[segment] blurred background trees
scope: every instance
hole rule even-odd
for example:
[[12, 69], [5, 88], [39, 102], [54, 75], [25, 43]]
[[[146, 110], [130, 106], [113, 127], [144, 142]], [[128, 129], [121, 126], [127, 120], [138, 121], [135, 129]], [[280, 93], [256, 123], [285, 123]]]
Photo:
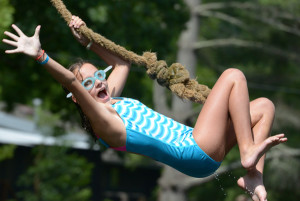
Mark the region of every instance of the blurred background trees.
[[[146, 50], [150, 50], [158, 53], [158, 58], [165, 60], [170, 64], [177, 61], [182, 62], [199, 82], [212, 87], [219, 75], [227, 68], [232, 67], [241, 69], [245, 74], [248, 80], [249, 91], [251, 100], [262, 96], [270, 99], [275, 103], [277, 110], [273, 133], [285, 132], [289, 140], [287, 147], [281, 146], [273, 151], [279, 155], [268, 160], [266, 164], [265, 181], [268, 191], [270, 200], [296, 200], [299, 195], [297, 182], [300, 178], [298, 149], [300, 138], [298, 134], [300, 129], [300, 108], [299, 104], [300, 84], [299, 52], [300, 48], [300, 2], [296, 0], [256, 0], [250, 1], [240, 0], [234, 1], [218, 0], [155, 0], [151, 1], [141, 0], [126, 1], [117, 0], [85, 1], [69, 0], [64, 2], [70, 11], [84, 20], [90, 28], [117, 43], [139, 54]], [[43, 100], [42, 108], [57, 115], [63, 120], [78, 124], [79, 119], [75, 107], [66, 99], [63, 90], [44, 70], [31, 59], [23, 55], [5, 55], [4, 50], [8, 47], [0, 42], [0, 100], [6, 104], [5, 110], [11, 111], [16, 103], [31, 105], [33, 98], [38, 97]], [[15, 22], [25, 33], [31, 35], [38, 24], [42, 24], [41, 37], [42, 47], [55, 59], [67, 67], [79, 57], [89, 60], [99, 66], [106, 66], [92, 52], [87, 50], [74, 40], [68, 27], [49, 1], [25, 0], [0, 0], [0, 35], [2, 40], [4, 30], [11, 30], [10, 25]], [[201, 109], [200, 105], [182, 102], [160, 87], [147, 77], [144, 68], [133, 66], [129, 81], [122, 96], [133, 97], [184, 123], [192, 125]], [[189, 200], [234, 200], [237, 195], [245, 193], [236, 188], [236, 177], [243, 175], [243, 169], [235, 168], [219, 176], [220, 180], [215, 180], [196, 186], [192, 185], [181, 192]], [[238, 159], [238, 150], [234, 149], [223, 164], [225, 168]], [[189, 30], [192, 35], [184, 36]], [[278, 180], [282, 183], [292, 185], [279, 185]], [[190, 28], [187, 22], [194, 23]], [[197, 185], [201, 181], [192, 181]], [[185, 114], [179, 111], [190, 111]], [[65, 124], [60, 124], [62, 130]]]
[[63, 146], [45, 146], [41, 145], [33, 148], [33, 164], [17, 181], [18, 186], [22, 187], [20, 191], [16, 194], [17, 200], [32, 201], [44, 200], [47, 201], [62, 200], [75, 201], [90, 200], [92, 193], [92, 191], [89, 185], [91, 180], [93, 164], [89, 163], [85, 158], [76, 154], [72, 154], [68, 153], [68, 148]]

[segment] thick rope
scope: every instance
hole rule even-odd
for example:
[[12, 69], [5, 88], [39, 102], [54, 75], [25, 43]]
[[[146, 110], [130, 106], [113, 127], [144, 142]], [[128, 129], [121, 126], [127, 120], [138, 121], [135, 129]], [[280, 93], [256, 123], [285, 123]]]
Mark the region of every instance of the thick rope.
[[[199, 84], [196, 80], [190, 79], [189, 73], [184, 66], [178, 63], [175, 63], [168, 67], [165, 61], [157, 61], [157, 57], [155, 53], [149, 52], [145, 52], [142, 56], [138, 55], [131, 51], [126, 50], [124, 47], [120, 46], [109, 40], [99, 34], [94, 32], [86, 26], [82, 26], [77, 30], [85, 36], [90, 40], [122, 58], [127, 61], [141, 66], [145, 66], [147, 70], [147, 73], [151, 79], [156, 79], [159, 84], [168, 88], [174, 93], [181, 98], [190, 100], [194, 102], [204, 103], [207, 97], [210, 92], [210, 90], [207, 86]], [[54, 6], [68, 24], [71, 20], [72, 15], [61, 0], [50, 0]]]

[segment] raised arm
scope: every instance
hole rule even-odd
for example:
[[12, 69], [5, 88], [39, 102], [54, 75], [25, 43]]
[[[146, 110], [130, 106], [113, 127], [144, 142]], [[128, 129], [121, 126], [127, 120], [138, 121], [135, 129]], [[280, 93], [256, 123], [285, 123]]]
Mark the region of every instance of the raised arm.
[[[39, 36], [41, 25], [37, 26], [34, 35], [31, 37], [26, 36], [17, 26], [13, 24], [12, 27], [17, 33], [19, 35], [16, 35], [10, 32], [5, 31], [4, 34], [8, 36], [12, 40], [4, 39], [3, 38], [3, 42], [17, 48], [10, 50], [6, 50], [5, 53], [9, 54], [22, 53], [36, 59], [39, 63], [43, 64], [46, 70], [61, 84], [73, 93], [78, 95], [78, 92], [85, 92], [85, 91], [73, 73], [66, 69], [47, 55], [41, 47]], [[45, 61], [42, 63], [39, 61]]]
[[4, 32], [11, 40], [3, 39], [3, 42], [17, 48], [10, 50], [6, 50], [5, 53], [9, 54], [22, 53], [31, 57], [36, 58], [55, 79], [61, 84], [73, 93], [84, 112], [90, 119], [95, 119], [98, 117], [104, 120], [108, 118], [106, 107], [102, 104], [95, 101], [76, 78], [74, 74], [70, 71], [66, 69], [47, 55], [41, 48], [39, 37], [40, 30], [41, 26], [37, 26], [35, 33], [32, 37], [26, 36], [16, 25], [12, 25], [12, 28], [16, 31], [18, 35], [16, 35], [10, 32]]
[[74, 36], [81, 44], [96, 53], [103, 60], [109, 65], [113, 65], [113, 70], [110, 75], [108, 79], [107, 79], [109, 87], [109, 90], [112, 97], [117, 97], [121, 95], [129, 74], [131, 65], [130, 63], [126, 61], [95, 43], [93, 43], [83, 36], [82, 36], [75, 30], [81, 26], [85, 25], [85, 24], [80, 18], [76, 16], [72, 16], [72, 19], [69, 25]]
[[108, 65], [112, 65], [113, 66], [113, 70], [107, 80], [109, 88], [110, 93], [112, 97], [119, 97], [121, 94], [123, 90], [127, 80], [130, 70], [130, 63], [127, 62], [123, 60], [119, 57], [111, 53], [102, 47], [95, 43], [92, 43], [91, 48], [92, 52], [93, 51], [101, 57]]

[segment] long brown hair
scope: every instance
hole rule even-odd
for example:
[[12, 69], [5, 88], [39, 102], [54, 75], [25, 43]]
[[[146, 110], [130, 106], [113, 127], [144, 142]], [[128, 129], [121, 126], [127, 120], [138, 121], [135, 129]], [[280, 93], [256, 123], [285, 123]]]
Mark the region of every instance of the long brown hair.
[[[88, 118], [83, 112], [79, 104], [75, 102], [74, 103], [79, 113], [81, 118], [81, 125], [83, 129], [89, 133], [94, 140], [97, 140], [97, 138], [93, 130], [89, 120]], [[89, 63], [91, 63], [82, 59], [78, 59], [78, 61], [72, 64], [68, 69], [69, 70], [73, 73], [75, 74], [75, 70], [77, 70], [76, 76], [79, 75], [81, 76], [80, 71], [81, 68], [84, 64]], [[69, 92], [70, 94], [69, 90], [64, 87], [63, 88], [67, 95]]]

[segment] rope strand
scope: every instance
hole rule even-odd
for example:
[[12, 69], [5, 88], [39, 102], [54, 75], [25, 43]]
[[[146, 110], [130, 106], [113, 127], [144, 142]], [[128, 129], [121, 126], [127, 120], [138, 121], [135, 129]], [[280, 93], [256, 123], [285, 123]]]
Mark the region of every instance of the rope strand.
[[[141, 56], [131, 51], [126, 50], [123, 46], [118, 45], [99, 34], [94, 32], [86, 26], [82, 26], [78, 29], [81, 34], [85, 36], [90, 40], [106, 49], [114, 54], [119, 56], [125, 60], [140, 66], [144, 66], [148, 75], [152, 79], [156, 79], [159, 84], [168, 88], [174, 93], [181, 98], [190, 100], [191, 101], [199, 103], [204, 103], [207, 97], [211, 90], [205, 85], [200, 84], [195, 80], [190, 79], [189, 73], [184, 66], [178, 63], [173, 63], [169, 68], [166, 63], [167, 62], [161, 60], [157, 62], [157, 57], [155, 53], [151, 52], [146, 52]], [[70, 23], [72, 15], [61, 0], [50, 0], [54, 6], [68, 24]]]

